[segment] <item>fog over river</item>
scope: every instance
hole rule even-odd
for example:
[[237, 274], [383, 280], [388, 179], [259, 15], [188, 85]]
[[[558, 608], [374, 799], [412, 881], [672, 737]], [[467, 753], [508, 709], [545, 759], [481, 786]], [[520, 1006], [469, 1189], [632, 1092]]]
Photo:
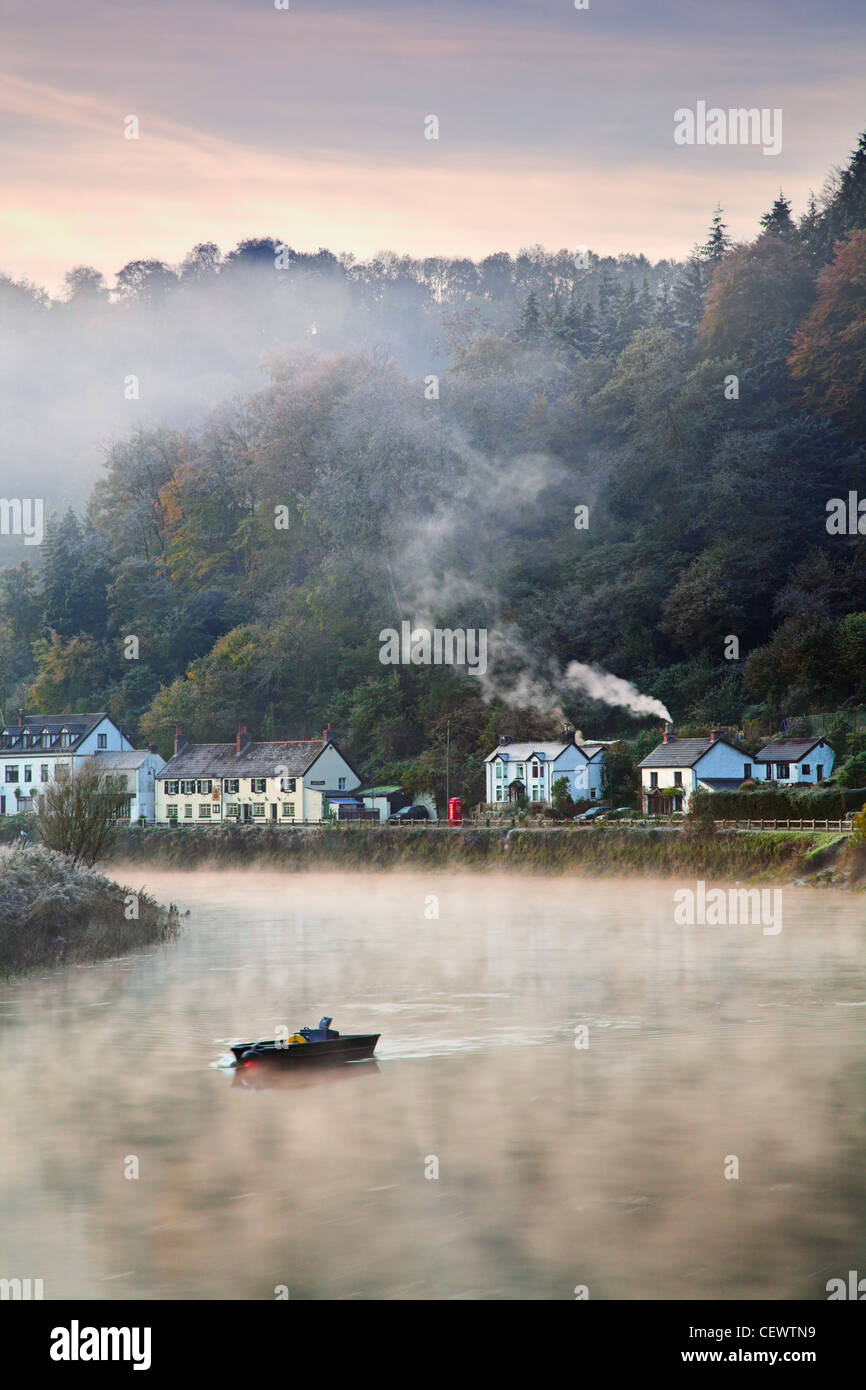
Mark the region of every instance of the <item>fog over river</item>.
[[[681, 926], [674, 923], [674, 882], [393, 872], [361, 874], [154, 870], [112, 867], [112, 876], [191, 910], [178, 942], [92, 967], [64, 967], [0, 986], [0, 1277], [43, 1278], [45, 1297], [273, 1299], [280, 1285], [294, 1298], [572, 1299], [581, 1284], [592, 1298], [825, 1298], [827, 1280], [864, 1267], [866, 1216], [866, 909], [862, 897], [828, 891], [784, 889], [784, 930], [772, 937], [756, 926]], [[341, 1032], [382, 1032], [377, 1061], [258, 1088], [212, 1065], [231, 1041], [272, 1036], [276, 1026], [314, 1025], [325, 1012]]]

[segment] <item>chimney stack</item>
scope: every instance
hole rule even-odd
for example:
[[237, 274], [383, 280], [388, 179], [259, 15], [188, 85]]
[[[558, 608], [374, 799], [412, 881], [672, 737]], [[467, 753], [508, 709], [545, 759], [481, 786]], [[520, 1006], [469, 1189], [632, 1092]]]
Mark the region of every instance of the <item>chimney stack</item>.
[[570, 745], [576, 742], [576, 731], [575, 727], [569, 723], [564, 724], [562, 736], [563, 740], [566, 745]]
[[322, 736], [325, 742], [330, 742], [332, 739], [332, 728], [330, 722], [329, 722], [326, 728], [323, 732]]
[[499, 746], [509, 745], [512, 741], [511, 736], [504, 734], [499, 734]]
[[250, 739], [246, 725], [242, 725], [238, 727], [236, 742], [236, 755], [240, 755], [250, 743]]
[[177, 756], [181, 749], [186, 746], [187, 742], [183, 734], [181, 726], [177, 725], [175, 730], [174, 747], [174, 756]]
[[19, 726], [24, 726], [24, 711], [21, 707], [18, 710], [18, 722]]
[[667, 743], [675, 739], [674, 727], [672, 723], [666, 722], [663, 735], [663, 743]]
[[154, 744], [148, 744], [147, 749], [148, 753], [153, 754], [158, 754], [158, 747]]

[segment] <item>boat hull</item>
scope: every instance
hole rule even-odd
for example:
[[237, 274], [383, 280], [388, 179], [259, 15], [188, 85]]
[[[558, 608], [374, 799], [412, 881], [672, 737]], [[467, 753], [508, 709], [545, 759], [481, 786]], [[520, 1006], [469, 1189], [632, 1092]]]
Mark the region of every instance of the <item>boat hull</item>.
[[238, 1065], [263, 1062], [280, 1066], [308, 1066], [340, 1064], [364, 1060], [372, 1057], [380, 1035], [346, 1035], [338, 1038], [304, 1043], [282, 1044], [272, 1041], [234, 1045], [230, 1048]]

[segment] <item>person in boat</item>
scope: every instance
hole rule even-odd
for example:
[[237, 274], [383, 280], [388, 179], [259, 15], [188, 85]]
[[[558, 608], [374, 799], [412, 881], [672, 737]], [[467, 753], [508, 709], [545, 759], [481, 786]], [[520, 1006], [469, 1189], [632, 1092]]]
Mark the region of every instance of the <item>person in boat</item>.
[[325, 1016], [319, 1020], [319, 1031], [324, 1034], [324, 1040], [339, 1038], [339, 1032], [330, 1029], [330, 1025], [333, 1019], [329, 1016]]

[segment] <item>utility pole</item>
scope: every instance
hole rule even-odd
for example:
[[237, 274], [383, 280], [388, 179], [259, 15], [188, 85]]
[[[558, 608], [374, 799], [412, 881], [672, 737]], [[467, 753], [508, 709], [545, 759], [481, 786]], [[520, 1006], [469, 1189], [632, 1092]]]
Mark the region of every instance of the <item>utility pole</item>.
[[450, 719], [448, 719], [446, 729], [446, 816], [448, 809], [448, 804], [450, 800]]

